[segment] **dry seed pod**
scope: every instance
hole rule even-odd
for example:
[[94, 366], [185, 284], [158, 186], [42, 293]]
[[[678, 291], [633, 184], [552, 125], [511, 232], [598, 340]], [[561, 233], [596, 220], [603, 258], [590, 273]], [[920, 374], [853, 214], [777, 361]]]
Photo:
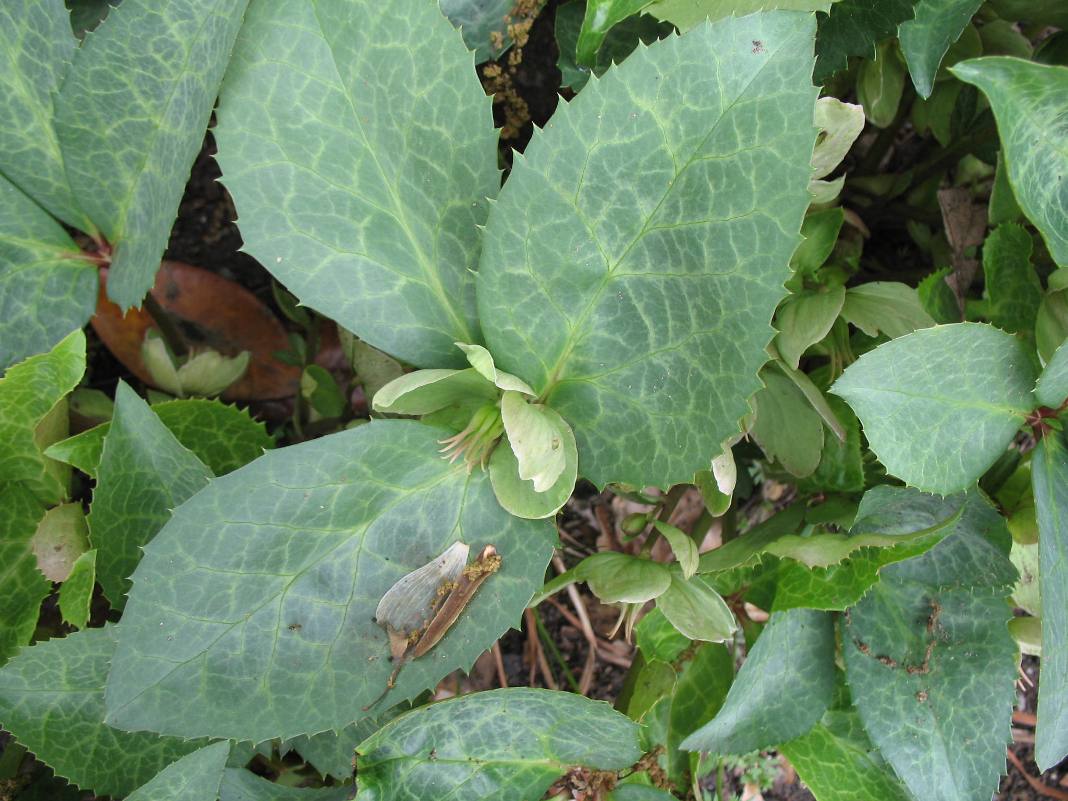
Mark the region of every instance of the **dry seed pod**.
[[461, 574], [466, 564], [469, 552], [469, 545], [457, 541], [435, 559], [400, 578], [382, 597], [376, 609], [375, 620], [386, 629], [390, 637], [391, 654], [394, 659], [399, 658], [407, 649], [413, 636], [418, 636], [431, 620], [447, 593], [443, 588], [448, 588]]

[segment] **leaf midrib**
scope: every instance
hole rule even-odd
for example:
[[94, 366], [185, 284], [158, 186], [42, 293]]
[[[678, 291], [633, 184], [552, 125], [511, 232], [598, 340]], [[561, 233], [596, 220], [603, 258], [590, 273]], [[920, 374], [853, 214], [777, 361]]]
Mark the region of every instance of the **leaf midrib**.
[[[676, 165], [675, 173], [656, 205], [646, 218], [640, 231], [628, 244], [614, 264], [608, 265], [604, 276], [574, 325], [570, 329], [567, 340], [551, 370], [547, 372], [546, 384], [539, 394], [539, 402], [544, 402], [558, 383], [560, 373], [581, 338], [576, 333], [583, 327], [598, 301], [615, 275], [616, 269], [624, 262], [638, 242], [648, 233], [651, 223], [676, 186], [679, 179], [698, 159], [697, 155], [716, 131], [723, 120], [733, 109], [768, 65], [772, 63], [785, 46], [785, 42], [774, 50], [753, 74], [729, 105], [723, 109], [704, 137], [695, 145], [691, 154], [681, 168]], [[604, 253], [603, 246], [591, 232], [591, 236], [600, 251]], [[581, 190], [581, 182], [575, 190], [576, 200]], [[675, 153], [669, 149], [669, 153], [675, 164]], [[581, 211], [575, 202], [574, 208], [581, 217]], [[662, 128], [657, 118], [658, 128]]]
[[319, 13], [318, 3], [314, 0], [309, 0], [323, 42], [330, 55], [330, 62], [334, 69], [340, 91], [350, 109], [354, 126], [381, 178], [393, 207], [392, 216], [401, 227], [418, 258], [419, 265], [427, 284], [432, 290], [460, 333], [460, 341], [473, 343], [474, 339], [466, 321], [460, 317], [449, 299], [441, 282], [440, 277], [411, 228], [405, 209], [396, 193], [395, 187], [378, 157], [377, 149], [372, 147], [353, 99], [343, 78], [332, 40], [328, 37]]
[[893, 395], [900, 395], [919, 400], [934, 401], [954, 408], [967, 409], [975, 409], [1006, 414], [1006, 415], [1023, 419], [1030, 410], [979, 401], [966, 401], [935, 395], [918, 394], [904, 390], [886, 387], [845, 386], [840, 389], [844, 392], [869, 396], [882, 394]]

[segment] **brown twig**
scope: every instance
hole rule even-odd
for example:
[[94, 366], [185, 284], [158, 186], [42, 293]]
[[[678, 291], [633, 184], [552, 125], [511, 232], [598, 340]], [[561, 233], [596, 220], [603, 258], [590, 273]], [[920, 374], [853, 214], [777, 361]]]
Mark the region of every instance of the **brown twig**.
[[495, 642], [491, 648], [499, 684], [501, 688], [508, 688], [509, 686], [499, 642]]
[[1008, 759], [1013, 764], [1028, 783], [1038, 794], [1061, 801], [1068, 801], [1068, 792], [1063, 791], [1049, 786], [1031, 775], [1024, 767], [1022, 763], [1010, 748], [1007, 752]]
[[538, 637], [537, 625], [532, 608], [526, 608], [524, 612], [524, 617], [528, 630], [529, 636], [533, 639], [534, 659], [541, 673], [543, 681], [549, 689], [556, 690], [558, 686], [553, 677], [552, 672]]
[[603, 661], [625, 669], [629, 669], [633, 663], [633, 659], [619, 655], [604, 645], [601, 645], [598, 649], [598, 657]]
[[[566, 591], [580, 623], [578, 627], [582, 631], [589, 646], [585, 662], [579, 683], [580, 694], [587, 695], [591, 686], [596, 666], [598, 639], [594, 631], [584, 603], [574, 584], [567, 586]], [[566, 567], [563, 561], [558, 555], [553, 555], [553, 564], [558, 574], [566, 572]]]

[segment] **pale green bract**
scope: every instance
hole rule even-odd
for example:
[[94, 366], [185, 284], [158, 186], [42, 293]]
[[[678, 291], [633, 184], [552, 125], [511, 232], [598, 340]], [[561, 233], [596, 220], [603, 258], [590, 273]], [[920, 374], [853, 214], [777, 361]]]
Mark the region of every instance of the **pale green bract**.
[[564, 470], [566, 462], [563, 440], [554, 419], [544, 407], [537, 404], [528, 404], [519, 392], [504, 392], [501, 403], [501, 416], [510, 445], [518, 463], [518, 472], [521, 479], [532, 481], [535, 492], [543, 492], [553, 485]]
[[662, 486], [690, 480], [724, 439], [736, 433], [773, 331], [768, 323], [780, 298], [808, 197], [815, 91], [809, 79], [814, 21], [809, 13], [774, 12], [701, 25], [685, 35], [637, 48], [625, 62], [589, 84], [538, 133], [515, 165], [487, 223], [478, 280], [478, 304], [488, 345], [499, 365], [528, 382], [575, 429], [583, 475], [600, 485], [609, 481]]
[[474, 305], [474, 276], [479, 250], [479, 225], [485, 221], [487, 198], [496, 195], [499, 178], [491, 105], [473, 69], [473, 57], [448, 21], [430, 0], [276, 0], [251, 4], [221, 92], [217, 137], [224, 182], [233, 195], [246, 248], [306, 305], [322, 312], [375, 347], [418, 367], [450, 367], [464, 364], [453, 342], [477, 342], [479, 335]]
[[1068, 149], [1065, 144], [1068, 134], [1068, 67], [1038, 64], [1011, 57], [987, 57], [958, 63], [950, 70], [959, 78], [980, 88], [989, 100], [997, 122], [1010, 183], [1020, 207], [1041, 233], [1055, 261], [1062, 266], [1068, 266], [1068, 174]]
[[[551, 523], [520, 520], [501, 509], [482, 471], [470, 472], [437, 457], [436, 443], [446, 431], [415, 421], [389, 420], [372, 423], [268, 454], [235, 472], [215, 480], [176, 510], [170, 522], [145, 548], [118, 632], [119, 646], [112, 664], [107, 695], [110, 724], [124, 728], [258, 740], [340, 730], [369, 714], [361, 710], [381, 694], [392, 671], [386, 633], [373, 619], [376, 606], [391, 585], [459, 540], [477, 550], [491, 543], [502, 557], [502, 568], [485, 582], [455, 624], [429, 654], [406, 664], [384, 704], [391, 705], [414, 697], [457, 668], [465, 669], [517, 620], [541, 582], [557, 535]], [[246, 703], [229, 703], [238, 691]]]
[[947, 494], [969, 487], [992, 465], [1005, 449], [1033, 406], [1033, 367], [1021, 341], [991, 326], [971, 322], [925, 328], [893, 340], [868, 353], [849, 367], [830, 390], [845, 399], [859, 416], [872, 449], [890, 473], [925, 491]]

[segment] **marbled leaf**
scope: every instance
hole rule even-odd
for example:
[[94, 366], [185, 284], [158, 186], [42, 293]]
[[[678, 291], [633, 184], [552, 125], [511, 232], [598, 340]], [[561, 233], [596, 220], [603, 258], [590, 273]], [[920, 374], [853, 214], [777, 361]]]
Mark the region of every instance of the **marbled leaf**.
[[221, 95], [217, 133], [224, 182], [234, 196], [243, 237], [249, 251], [305, 304], [327, 315], [375, 347], [419, 367], [464, 366], [463, 356], [452, 343], [480, 340], [474, 305], [474, 277], [480, 238], [477, 226], [485, 222], [487, 199], [498, 193], [497, 136], [492, 124], [491, 107], [474, 70], [470, 51], [434, 4], [425, 0], [283, 0], [254, 3], [248, 12]]
[[625, 62], [589, 84], [536, 135], [516, 164], [489, 217], [478, 280], [478, 305], [488, 343], [499, 365], [527, 381], [575, 430], [582, 474], [601, 486], [608, 481], [665, 485], [691, 480], [747, 411], [746, 398], [759, 387], [756, 375], [773, 332], [768, 323], [780, 298], [808, 198], [815, 90], [809, 81], [813, 16], [794, 12], [770, 12], [703, 24], [686, 34], [636, 49]]
[[[146, 546], [118, 633], [120, 644], [111, 672], [107, 697], [110, 721], [121, 728], [257, 740], [339, 730], [369, 714], [361, 709], [379, 697], [391, 672], [387, 634], [372, 618], [380, 598], [397, 580], [460, 540], [476, 548], [493, 543], [504, 561], [499, 572], [488, 579], [454, 625], [430, 653], [405, 665], [385, 704], [409, 700], [457, 668], [465, 668], [518, 618], [542, 580], [556, 534], [551, 523], [516, 519], [500, 508], [485, 475], [439, 459], [434, 449], [443, 431], [414, 421], [381, 421], [267, 454], [242, 469], [216, 480], [180, 507], [165, 528]], [[240, 706], [229, 702], [236, 692], [246, 700]]]

